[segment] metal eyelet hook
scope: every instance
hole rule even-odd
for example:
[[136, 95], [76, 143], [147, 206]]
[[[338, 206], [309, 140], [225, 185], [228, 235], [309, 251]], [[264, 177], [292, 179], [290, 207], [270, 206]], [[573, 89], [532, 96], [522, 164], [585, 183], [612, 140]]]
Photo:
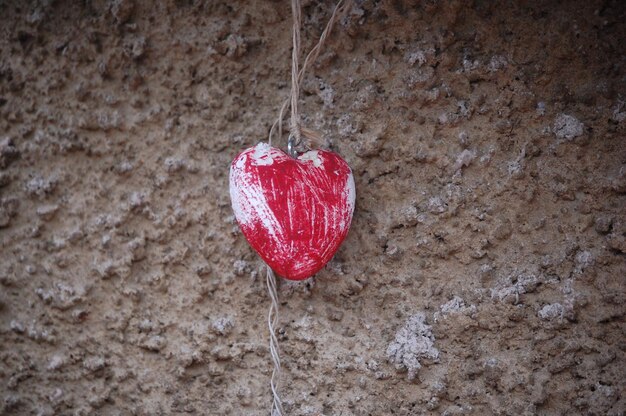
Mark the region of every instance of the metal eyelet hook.
[[298, 156], [297, 152], [295, 148], [295, 139], [294, 137], [291, 133], [288, 138], [287, 148], [288, 152], [289, 155], [294, 158], [297, 158]]

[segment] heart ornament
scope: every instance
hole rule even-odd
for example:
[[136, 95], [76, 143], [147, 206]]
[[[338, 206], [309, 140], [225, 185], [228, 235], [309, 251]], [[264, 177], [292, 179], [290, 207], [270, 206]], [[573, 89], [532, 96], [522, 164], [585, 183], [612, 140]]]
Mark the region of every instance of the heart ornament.
[[312, 150], [294, 158], [266, 143], [260, 143], [255, 146], [245, 150], [233, 160], [230, 170], [230, 194], [234, 214], [242, 232], [252, 247], [275, 272], [289, 280], [302, 280], [315, 274], [331, 259], [348, 233], [355, 205], [355, 185], [351, 169], [343, 159], [335, 153], [323, 150]]

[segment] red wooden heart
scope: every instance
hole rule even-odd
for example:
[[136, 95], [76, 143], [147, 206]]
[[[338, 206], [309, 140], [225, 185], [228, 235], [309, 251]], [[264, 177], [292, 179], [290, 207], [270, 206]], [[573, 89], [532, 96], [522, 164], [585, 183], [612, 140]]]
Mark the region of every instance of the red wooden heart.
[[333, 256], [346, 236], [350, 225], [355, 204], [355, 189], [353, 175], [347, 163], [335, 153], [322, 150], [309, 151], [295, 159], [265, 143], [259, 144], [240, 153], [232, 162], [230, 172], [230, 196], [235, 216], [244, 235], [251, 245], [271, 268], [280, 275], [291, 280], [302, 280], [318, 272]]

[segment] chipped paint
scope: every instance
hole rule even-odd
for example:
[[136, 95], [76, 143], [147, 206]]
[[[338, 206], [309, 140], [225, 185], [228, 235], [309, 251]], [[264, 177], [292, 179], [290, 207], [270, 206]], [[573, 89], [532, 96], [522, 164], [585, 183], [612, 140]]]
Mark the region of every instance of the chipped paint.
[[254, 151], [252, 155], [252, 160], [258, 165], [273, 165], [273, 159], [271, 153], [272, 149], [269, 144], [265, 143], [260, 143], [254, 147]]
[[321, 159], [317, 150], [313, 150], [305, 153], [298, 157], [299, 160], [304, 161], [312, 161], [314, 166], [319, 168], [322, 164], [322, 163]]
[[322, 150], [311, 151], [295, 159], [263, 142], [244, 151], [236, 157], [231, 166], [230, 177], [230, 195], [235, 216], [245, 237], [259, 254], [279, 275], [292, 280], [300, 280], [311, 276], [320, 270], [333, 256], [346, 236], [352, 219], [356, 195], [353, 175], [345, 161], [335, 153]]

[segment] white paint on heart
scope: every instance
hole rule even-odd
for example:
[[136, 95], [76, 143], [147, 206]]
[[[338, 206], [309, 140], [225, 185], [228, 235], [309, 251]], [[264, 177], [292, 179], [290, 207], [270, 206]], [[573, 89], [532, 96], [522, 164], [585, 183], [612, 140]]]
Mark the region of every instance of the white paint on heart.
[[314, 166], [318, 167], [322, 166], [322, 161], [318, 151], [314, 150], [305, 153], [297, 158], [301, 161], [312, 161]]
[[[283, 230], [274, 213], [269, 207], [260, 183], [258, 179], [245, 170], [245, 166], [247, 157], [243, 157], [231, 168], [230, 175], [230, 194], [234, 213], [239, 222], [246, 225], [252, 226], [255, 219], [259, 220], [273, 237], [277, 237], [284, 234]], [[271, 153], [271, 147], [265, 143], [259, 143], [250, 157], [260, 165], [270, 165], [274, 162]], [[270, 163], [266, 163], [269, 159]]]
[[[345, 191], [347, 195], [348, 208], [350, 212], [350, 219], [354, 212], [355, 206], [356, 192], [354, 178], [351, 171], [346, 183], [346, 189]], [[346, 226], [343, 223], [342, 226]]]
[[272, 147], [268, 143], [260, 142], [254, 147], [254, 151], [252, 155], [252, 159], [257, 163], [254, 164], [264, 166], [272, 165], [274, 161], [272, 155]]

